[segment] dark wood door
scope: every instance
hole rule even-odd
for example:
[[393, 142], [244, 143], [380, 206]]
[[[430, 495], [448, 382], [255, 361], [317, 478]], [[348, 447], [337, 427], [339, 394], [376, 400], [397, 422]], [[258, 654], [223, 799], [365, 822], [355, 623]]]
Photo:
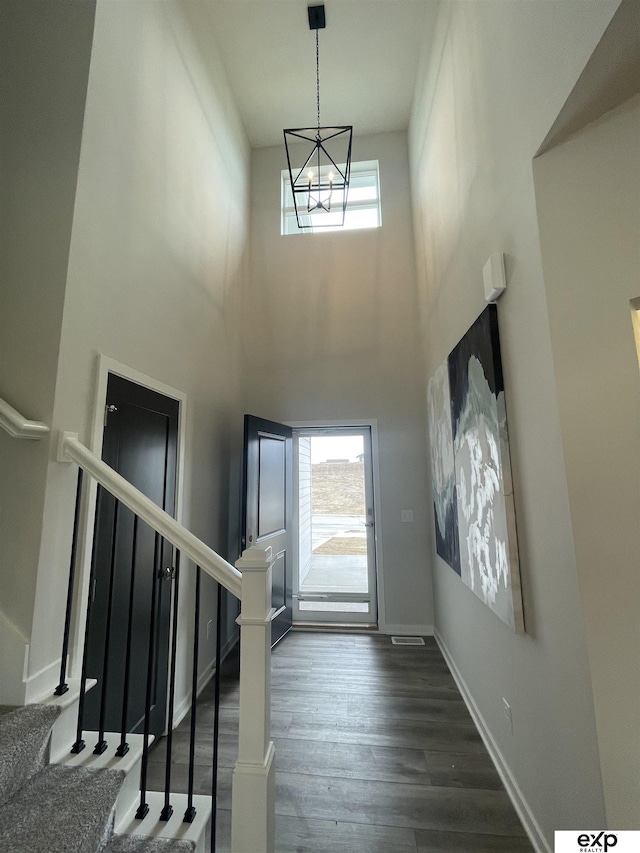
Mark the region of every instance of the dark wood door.
[[242, 541], [242, 549], [255, 545], [265, 547], [270, 546], [274, 557], [272, 606], [275, 610], [272, 625], [272, 645], [284, 636], [292, 626], [291, 530], [292, 492], [292, 429], [288, 426], [245, 414], [244, 427], [244, 455]]
[[[158, 565], [154, 567], [155, 533], [142, 520], [138, 525], [134, 563], [133, 544], [134, 516], [120, 504], [116, 517], [114, 499], [103, 491], [98, 502], [96, 521], [94, 593], [89, 634], [87, 675], [98, 680], [97, 686], [87, 694], [86, 729], [98, 729], [101, 695], [106, 686], [105, 727], [106, 731], [120, 731], [124, 693], [130, 601], [132, 601], [130, 676], [126, 690], [128, 697], [127, 730], [143, 731], [154, 577], [156, 572], [156, 596], [150, 732], [159, 738], [165, 728], [170, 615], [171, 579], [165, 570], [173, 565], [172, 547], [163, 542]], [[109, 375], [102, 459], [169, 514], [175, 515], [175, 496], [179, 402], [114, 375]], [[105, 644], [110, 597], [112, 601], [106, 683], [104, 677]]]

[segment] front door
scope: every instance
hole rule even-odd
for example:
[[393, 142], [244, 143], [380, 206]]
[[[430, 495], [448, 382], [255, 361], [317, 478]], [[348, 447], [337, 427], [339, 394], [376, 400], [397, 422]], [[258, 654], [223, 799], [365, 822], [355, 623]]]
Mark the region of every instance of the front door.
[[[89, 634], [87, 675], [98, 680], [97, 687], [87, 693], [85, 727], [98, 730], [103, 692], [105, 696], [105, 731], [120, 731], [124, 694], [128, 695], [127, 731], [143, 731], [150, 641], [151, 609], [154, 575], [155, 534], [143, 521], [139, 523], [133, 560], [133, 514], [121, 504], [115, 514], [115, 498], [102, 490], [98, 497], [94, 553], [94, 587]], [[175, 515], [175, 495], [179, 402], [110, 373], [108, 380], [102, 459], [170, 515]], [[171, 586], [172, 547], [163, 542], [156, 580], [156, 609], [153, 642], [152, 687], [150, 732], [158, 738], [165, 728]], [[126, 685], [125, 678], [130, 611], [131, 618], [130, 676]], [[105, 658], [105, 636], [110, 622], [110, 640]]]
[[291, 529], [292, 429], [288, 426], [245, 414], [244, 431], [244, 454], [242, 540], [242, 549], [257, 545], [272, 548], [273, 564], [273, 590], [272, 605], [274, 612], [272, 623], [272, 645], [284, 636], [292, 624], [292, 590], [290, 533]]
[[336, 427], [295, 429], [297, 516], [297, 573], [294, 582], [294, 600], [293, 617], [296, 624], [308, 623], [377, 625], [376, 564], [376, 547], [371, 432], [369, 427], [340, 428]]

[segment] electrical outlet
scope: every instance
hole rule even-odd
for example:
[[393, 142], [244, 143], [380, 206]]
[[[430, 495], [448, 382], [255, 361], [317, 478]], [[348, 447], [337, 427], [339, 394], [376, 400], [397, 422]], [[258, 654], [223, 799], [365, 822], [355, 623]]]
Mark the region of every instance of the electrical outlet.
[[511, 707], [505, 698], [503, 696], [503, 709], [504, 713], [509, 729], [509, 733], [513, 735], [513, 722], [512, 711]]
[[401, 510], [401, 521], [405, 523], [412, 523], [414, 519], [413, 514], [413, 510]]
[[213, 620], [209, 620], [207, 623], [207, 639], [209, 639], [210, 638], [213, 624]]

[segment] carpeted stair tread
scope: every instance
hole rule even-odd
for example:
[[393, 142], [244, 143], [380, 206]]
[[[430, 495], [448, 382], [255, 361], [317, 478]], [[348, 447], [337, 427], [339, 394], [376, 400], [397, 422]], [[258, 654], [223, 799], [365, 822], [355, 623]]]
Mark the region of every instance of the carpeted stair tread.
[[113, 808], [124, 777], [121, 772], [49, 765], [32, 778], [4, 805], [0, 825], [0, 850], [4, 853], [95, 853], [107, 839], [111, 829]]
[[0, 805], [12, 797], [18, 789], [22, 787], [29, 778], [44, 766], [45, 755], [51, 729], [59, 711], [58, 707], [43, 705], [27, 705], [11, 709], [0, 715]]
[[195, 845], [192, 841], [152, 838], [137, 836], [120, 836], [114, 835], [101, 853], [194, 853]]

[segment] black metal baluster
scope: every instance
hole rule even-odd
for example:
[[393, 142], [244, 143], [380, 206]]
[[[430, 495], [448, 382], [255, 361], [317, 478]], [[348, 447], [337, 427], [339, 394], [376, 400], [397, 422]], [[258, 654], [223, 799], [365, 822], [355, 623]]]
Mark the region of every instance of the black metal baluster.
[[84, 640], [80, 692], [78, 710], [78, 718], [76, 740], [70, 751], [75, 754], [80, 753], [85, 747], [85, 742], [82, 737], [86, 691], [88, 654], [90, 626], [93, 603], [97, 552], [98, 522], [101, 501], [103, 500], [103, 489], [98, 484], [96, 496], [96, 503], [92, 544], [92, 551], [87, 603], [86, 612], [85, 635]]
[[194, 770], [195, 760], [196, 709], [197, 695], [198, 667], [200, 601], [200, 592], [201, 570], [198, 565], [196, 572], [195, 606], [194, 623], [193, 669], [192, 676], [191, 711], [190, 743], [189, 758], [188, 789], [188, 802], [183, 821], [192, 823], [196, 815], [196, 810], [193, 804]]
[[155, 645], [156, 606], [157, 588], [159, 580], [161, 549], [161, 536], [156, 531], [155, 540], [152, 585], [148, 659], [143, 742], [143, 751], [141, 763], [140, 804], [136, 813], [136, 819], [143, 819], [148, 813], [149, 807], [146, 801], [146, 793], [150, 720], [150, 714], [153, 680], [153, 672]]
[[217, 614], [216, 639], [214, 690], [214, 716], [213, 739], [212, 782], [212, 805], [211, 828], [211, 853], [215, 853], [216, 849], [217, 817], [218, 767], [219, 739], [219, 723], [221, 660], [221, 628], [222, 586], [218, 582], [217, 595]]
[[131, 661], [131, 645], [133, 625], [133, 612], [136, 569], [136, 555], [139, 517], [134, 515], [132, 542], [132, 554], [130, 574], [130, 584], [128, 610], [128, 616], [126, 650], [125, 670], [123, 688], [123, 703], [121, 725], [121, 740], [116, 752], [117, 757], [123, 757], [129, 750], [129, 745], [126, 739], [129, 696]]
[[66, 680], [66, 673], [73, 598], [73, 593], [75, 582], [75, 569], [79, 531], [79, 522], [83, 475], [83, 470], [79, 467], [78, 471], [72, 542], [67, 597], [60, 675], [60, 681], [54, 692], [55, 696], [61, 696], [69, 690]]
[[110, 561], [110, 568], [107, 607], [107, 617], [105, 634], [101, 686], [101, 692], [98, 739], [93, 751], [97, 755], [102, 754], [107, 748], [107, 743], [104, 737], [105, 729], [106, 706], [108, 691], [109, 659], [112, 620], [116, 565], [116, 555], [118, 528], [118, 521], [120, 502], [115, 498], [114, 509], [113, 526]]
[[180, 551], [176, 551], [176, 558], [174, 578], [173, 599], [172, 638], [170, 670], [169, 709], [166, 758], [165, 783], [165, 795], [164, 806], [160, 816], [161, 821], [169, 820], [173, 813], [173, 808], [170, 804], [173, 731], [175, 692], [176, 659], [177, 651], [178, 619], [179, 578], [180, 566]]

